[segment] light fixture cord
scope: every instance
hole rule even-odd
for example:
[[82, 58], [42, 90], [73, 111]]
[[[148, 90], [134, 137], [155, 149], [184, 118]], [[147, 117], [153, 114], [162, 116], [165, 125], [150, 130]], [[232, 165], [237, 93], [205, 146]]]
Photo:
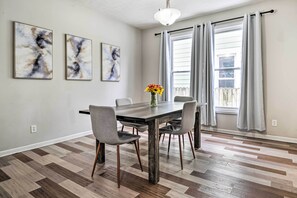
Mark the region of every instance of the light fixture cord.
[[166, 8], [170, 8], [170, 0], [166, 0]]

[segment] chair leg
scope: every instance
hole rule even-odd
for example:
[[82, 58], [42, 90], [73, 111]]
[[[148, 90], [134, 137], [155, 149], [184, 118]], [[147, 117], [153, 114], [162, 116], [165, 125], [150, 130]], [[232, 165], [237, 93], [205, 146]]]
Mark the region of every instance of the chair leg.
[[96, 154], [93, 166], [91, 177], [93, 177], [94, 172], [95, 168], [99, 153], [100, 149], [100, 143], [98, 143], [97, 151]]
[[162, 142], [164, 142], [165, 134], [164, 132]]
[[[139, 135], [139, 131], [136, 127], [136, 134]], [[137, 141], [137, 145], [139, 149], [139, 141]]]
[[140, 167], [142, 172], [143, 172], [143, 169], [140, 157], [139, 152], [139, 146], [137, 149], [137, 145], [135, 140], [134, 143], [137, 155]]
[[184, 139], [184, 134], [182, 135], [183, 147], [185, 146]]
[[181, 137], [180, 136], [182, 135], [178, 135], [179, 143], [180, 156], [181, 170], [183, 170], [183, 164], [182, 155], [181, 142]]
[[194, 137], [193, 136], [192, 131], [190, 131], [190, 135], [193, 142], [194, 141]]
[[169, 134], [169, 138], [168, 147], [168, 152], [169, 154], [170, 146], [171, 138], [171, 134]]
[[122, 125], [121, 133], [122, 131], [123, 133], [124, 127], [124, 125]]
[[137, 148], [140, 153], [140, 148], [139, 139], [137, 141]]
[[135, 128], [133, 126], [133, 136], [135, 133]]
[[119, 145], [117, 145], [117, 178], [118, 188], [120, 188], [120, 152]]
[[191, 135], [191, 131], [187, 133], [189, 134], [188, 135], [191, 147], [192, 153], [195, 160], [195, 154], [192, 141], [191, 137], [190, 133]]

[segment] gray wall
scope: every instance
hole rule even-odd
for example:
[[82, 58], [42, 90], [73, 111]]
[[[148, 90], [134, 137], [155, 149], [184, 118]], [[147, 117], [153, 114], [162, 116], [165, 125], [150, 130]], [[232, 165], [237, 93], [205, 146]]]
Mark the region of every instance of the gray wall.
[[[67, 0], [0, 0], [0, 65], [1, 69], [0, 76], [0, 151], [66, 136], [90, 130], [90, 116], [77, 114], [79, 109], [88, 108], [88, 104], [114, 105], [114, 98], [130, 96], [136, 101], [140, 101], [143, 90], [141, 78], [142, 73], [141, 62], [141, 31], [137, 29], [102, 15], [94, 10], [82, 7], [73, 1]], [[12, 78], [13, 58], [13, 20], [39, 26], [53, 30], [54, 34], [53, 57], [54, 78], [50, 80], [24, 80]], [[65, 38], [66, 33], [84, 37], [92, 40], [93, 48], [93, 81], [65, 81]], [[100, 82], [100, 52], [100, 42], [110, 43], [121, 47], [121, 79], [119, 83]], [[29, 133], [31, 124], [36, 124], [38, 128], [38, 133], [34, 134]]]
[[[262, 3], [244, 7], [219, 13], [180, 22], [166, 29], [175, 29], [192, 26], [203, 22], [220, 20], [240, 16], [246, 13], [265, 10], [276, 9], [278, 13], [265, 15], [263, 18], [263, 33], [264, 75], [266, 118], [268, 129], [267, 134], [272, 135], [297, 138], [297, 123], [296, 119], [297, 111], [297, 104], [296, 100], [297, 96], [297, 65], [297, 27], [296, 23], [297, 19], [297, 0], [270, 0]], [[153, 34], [165, 29], [165, 27], [159, 27], [146, 30], [142, 32], [142, 42], [143, 87], [149, 83], [158, 82], [159, 46], [159, 37], [155, 37]], [[236, 130], [236, 115], [224, 115], [220, 114], [218, 117], [218, 129]], [[271, 127], [271, 119], [278, 119], [278, 127]]]

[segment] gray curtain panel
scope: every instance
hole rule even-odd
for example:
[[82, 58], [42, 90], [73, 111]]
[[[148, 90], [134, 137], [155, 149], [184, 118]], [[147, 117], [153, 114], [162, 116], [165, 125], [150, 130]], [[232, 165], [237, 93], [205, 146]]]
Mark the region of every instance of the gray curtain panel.
[[243, 22], [243, 39], [242, 62], [241, 91], [241, 95], [240, 104], [237, 122], [237, 127], [242, 130], [249, 130], [265, 131], [266, 129], [264, 109], [263, 82], [262, 54], [261, 35], [261, 16], [259, 12], [257, 12], [255, 17], [245, 14]]
[[162, 31], [164, 32], [161, 32], [160, 51], [160, 55], [159, 72], [159, 84], [163, 86], [164, 87], [164, 91], [162, 95], [162, 100], [165, 101], [172, 101], [171, 90], [172, 89], [170, 80], [172, 61], [171, 55], [172, 53], [171, 41], [169, 33], [166, 31]]
[[190, 91], [190, 95], [200, 103], [204, 103], [208, 104], [201, 109], [201, 124], [209, 126], [216, 126], [216, 118], [214, 100], [214, 26], [209, 22], [200, 26], [201, 27], [194, 26], [193, 32], [191, 63]]

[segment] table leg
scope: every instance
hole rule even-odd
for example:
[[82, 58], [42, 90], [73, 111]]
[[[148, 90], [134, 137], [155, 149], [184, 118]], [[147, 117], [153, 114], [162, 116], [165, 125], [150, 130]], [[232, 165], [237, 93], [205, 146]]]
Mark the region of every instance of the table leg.
[[149, 178], [149, 182], [153, 184], [157, 184], [159, 181], [159, 121], [160, 120], [156, 119], [151, 121], [148, 123], [148, 136], [149, 134], [148, 141], [148, 168]]
[[201, 146], [201, 130], [200, 115], [200, 108], [199, 111], [196, 112], [195, 117], [194, 135], [194, 146], [195, 150], [199, 149]]
[[[100, 149], [98, 157], [97, 162], [101, 164], [104, 163], [105, 163], [105, 145], [104, 143], [100, 143]], [[96, 138], [96, 148], [98, 147], [99, 142]], [[94, 150], [96, 151], [96, 149]]]

